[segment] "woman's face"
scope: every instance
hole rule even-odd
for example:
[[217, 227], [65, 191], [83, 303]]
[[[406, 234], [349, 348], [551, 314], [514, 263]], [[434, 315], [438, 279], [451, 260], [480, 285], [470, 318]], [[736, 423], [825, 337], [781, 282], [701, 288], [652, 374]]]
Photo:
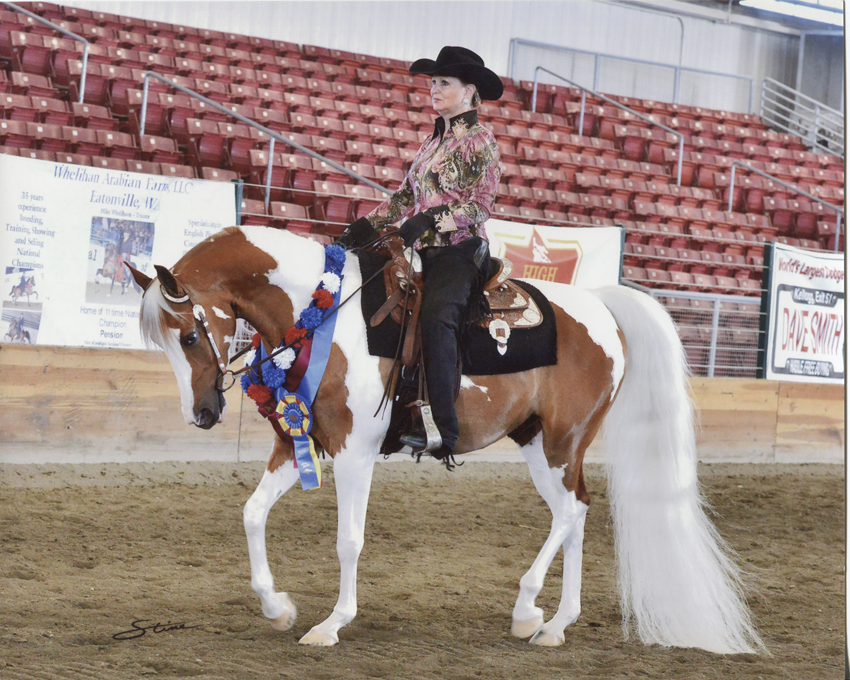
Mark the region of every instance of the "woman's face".
[[450, 118], [470, 110], [470, 104], [464, 104], [464, 100], [471, 100], [474, 86], [462, 84], [458, 78], [438, 75], [432, 77], [430, 94], [432, 98], [432, 105], [435, 111], [442, 116]]

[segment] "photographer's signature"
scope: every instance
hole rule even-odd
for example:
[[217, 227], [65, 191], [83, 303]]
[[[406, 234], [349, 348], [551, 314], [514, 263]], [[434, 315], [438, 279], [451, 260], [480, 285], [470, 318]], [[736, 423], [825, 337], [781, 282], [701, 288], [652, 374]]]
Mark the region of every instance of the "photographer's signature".
[[173, 623], [169, 621], [165, 623], [158, 622], [151, 625], [141, 625], [144, 624], [149, 624], [151, 620], [136, 620], [132, 622], [130, 630], [123, 631], [111, 636], [116, 640], [129, 640], [142, 638], [149, 632], [156, 634], [173, 631], [194, 629], [203, 627], [203, 625], [188, 625], [184, 623]]

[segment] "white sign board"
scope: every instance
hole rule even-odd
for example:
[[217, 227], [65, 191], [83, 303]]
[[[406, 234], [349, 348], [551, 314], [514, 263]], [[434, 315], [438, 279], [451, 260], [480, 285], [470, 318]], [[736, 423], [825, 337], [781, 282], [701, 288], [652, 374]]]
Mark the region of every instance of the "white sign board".
[[547, 280], [589, 288], [618, 284], [621, 270], [623, 234], [623, 229], [619, 227], [594, 227], [590, 228], [542, 226], [491, 219], [485, 223], [491, 255], [509, 259], [513, 264], [512, 278]]
[[845, 267], [843, 254], [807, 251], [774, 242], [770, 259], [770, 279], [767, 292], [768, 306], [765, 363], [765, 377], [769, 379], [802, 382], [843, 383], [845, 374], [845, 300], [844, 285]]
[[152, 263], [170, 266], [199, 241], [236, 221], [234, 184], [149, 175], [0, 155], [0, 263], [3, 269], [1, 341], [51, 345], [133, 348], [143, 348], [138, 328], [141, 294], [123, 263], [130, 262], [141, 271], [152, 271]]

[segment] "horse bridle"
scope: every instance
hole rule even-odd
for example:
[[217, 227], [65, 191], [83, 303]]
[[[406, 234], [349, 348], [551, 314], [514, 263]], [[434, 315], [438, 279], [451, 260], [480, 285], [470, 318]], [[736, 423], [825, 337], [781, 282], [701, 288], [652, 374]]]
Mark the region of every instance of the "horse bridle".
[[[165, 299], [175, 304], [192, 303], [192, 316], [201, 326], [213, 350], [219, 370], [219, 374], [216, 379], [216, 390], [221, 393], [228, 391], [236, 384], [239, 375], [255, 368], [270, 360], [276, 355], [285, 351], [303, 339], [278, 347], [267, 355], [258, 361], [235, 371], [228, 368], [228, 365], [245, 354], [252, 349], [252, 345], [248, 345], [228, 359], [226, 364], [223, 359], [206, 318], [206, 313], [203, 306], [193, 302], [188, 293], [184, 290], [182, 295], [178, 296], [171, 295], [160, 281], [160, 290]], [[322, 319], [316, 328], [324, 323], [386, 268], [394, 263], [391, 258], [387, 263], [373, 274]], [[394, 231], [383, 235], [367, 245], [372, 247], [397, 232]], [[228, 375], [233, 379], [226, 387], [225, 380]], [[305, 337], [311, 337], [315, 329], [309, 330]]]
[[[180, 304], [188, 302], [192, 305], [192, 313], [193, 317], [201, 326], [211, 346], [215, 356], [219, 370], [219, 375], [216, 380], [216, 390], [222, 393], [230, 389], [235, 382], [235, 373], [227, 368], [227, 364], [223, 361], [221, 353], [218, 347], [206, 317], [206, 313], [203, 306], [192, 301], [188, 293], [184, 291], [182, 296], [177, 297], [170, 294], [160, 282], [160, 291], [165, 299], [174, 304]], [[234, 378], [232, 383], [224, 388], [223, 378], [229, 373], [233, 374]], [[229, 359], [228, 364], [232, 361], [248, 351], [247, 347]]]

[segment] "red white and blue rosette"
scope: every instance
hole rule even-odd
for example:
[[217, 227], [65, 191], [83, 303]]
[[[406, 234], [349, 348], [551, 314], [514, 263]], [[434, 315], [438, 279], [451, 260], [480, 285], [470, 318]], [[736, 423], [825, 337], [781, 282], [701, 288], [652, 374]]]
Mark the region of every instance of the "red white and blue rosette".
[[312, 414], [309, 405], [298, 395], [287, 392], [279, 401], [277, 409], [277, 413], [281, 416], [279, 421], [284, 432], [295, 438], [308, 434], [312, 427]]

